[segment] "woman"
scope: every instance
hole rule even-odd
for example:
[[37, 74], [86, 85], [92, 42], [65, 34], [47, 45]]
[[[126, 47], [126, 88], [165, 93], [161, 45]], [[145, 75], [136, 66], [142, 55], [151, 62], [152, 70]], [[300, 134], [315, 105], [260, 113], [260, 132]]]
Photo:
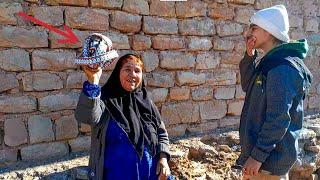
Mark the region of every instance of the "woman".
[[75, 115], [78, 121], [92, 125], [92, 130], [91, 149], [89, 165], [90, 168], [89, 179], [165, 179], [169, 178], [170, 170], [167, 162], [170, 157], [168, 146], [169, 142], [167, 133], [164, 124], [156, 107], [149, 97], [142, 79], [143, 61], [137, 56], [132, 54], [128, 54], [121, 57], [118, 61], [107, 83], [101, 89], [98, 84], [103, 70], [99, 67], [82, 66], [83, 69], [88, 79], [83, 86], [83, 91], [80, 96]]

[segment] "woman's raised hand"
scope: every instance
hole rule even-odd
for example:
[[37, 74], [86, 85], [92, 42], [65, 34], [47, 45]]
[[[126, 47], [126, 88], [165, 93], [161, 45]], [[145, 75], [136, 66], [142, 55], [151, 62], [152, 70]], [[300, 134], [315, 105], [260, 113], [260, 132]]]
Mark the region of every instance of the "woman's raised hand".
[[98, 85], [102, 74], [102, 68], [97, 64], [95, 65], [90, 66], [92, 67], [85, 65], [83, 65], [81, 66], [86, 75], [88, 79], [89, 83]]

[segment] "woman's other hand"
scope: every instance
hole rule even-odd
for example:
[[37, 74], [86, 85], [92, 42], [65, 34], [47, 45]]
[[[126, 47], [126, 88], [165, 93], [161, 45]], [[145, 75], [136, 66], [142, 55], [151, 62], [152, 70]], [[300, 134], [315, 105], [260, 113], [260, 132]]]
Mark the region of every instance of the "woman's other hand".
[[160, 156], [159, 163], [158, 161], [157, 168], [157, 172], [156, 172], [158, 175], [158, 180], [166, 180], [169, 176], [171, 174], [169, 166], [167, 160], [167, 156], [165, 154], [161, 153]]
[[86, 75], [88, 79], [89, 83], [98, 85], [102, 74], [102, 68], [97, 64], [91, 67], [86, 65], [83, 65], [82, 68]]

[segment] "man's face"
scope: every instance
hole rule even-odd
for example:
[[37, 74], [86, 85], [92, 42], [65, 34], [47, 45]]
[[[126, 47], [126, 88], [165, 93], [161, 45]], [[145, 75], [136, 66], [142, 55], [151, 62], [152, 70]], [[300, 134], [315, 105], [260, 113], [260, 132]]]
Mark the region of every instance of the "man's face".
[[270, 41], [271, 36], [268, 32], [256, 25], [252, 24], [249, 29], [246, 33], [246, 38], [255, 38], [255, 44], [254, 48], [259, 49], [261, 49], [266, 42], [269, 41]]

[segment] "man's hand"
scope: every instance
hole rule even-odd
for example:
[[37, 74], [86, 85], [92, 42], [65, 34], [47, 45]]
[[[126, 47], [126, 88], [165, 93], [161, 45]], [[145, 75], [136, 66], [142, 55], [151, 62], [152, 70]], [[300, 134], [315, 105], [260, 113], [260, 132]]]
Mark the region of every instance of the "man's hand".
[[258, 175], [259, 170], [262, 164], [262, 163], [250, 157], [246, 160], [246, 161], [243, 167], [243, 174], [247, 175], [254, 176]]
[[159, 178], [157, 179], [161, 180], [165, 180], [169, 177], [170, 173], [170, 169], [168, 164], [167, 159], [165, 154], [161, 153], [160, 156], [160, 157], [159, 161], [157, 165], [157, 169], [156, 174], [160, 175], [158, 176]]
[[251, 35], [247, 37], [246, 38], [246, 51], [249, 56], [253, 56], [255, 52], [255, 49], [256, 37], [255, 37]]

